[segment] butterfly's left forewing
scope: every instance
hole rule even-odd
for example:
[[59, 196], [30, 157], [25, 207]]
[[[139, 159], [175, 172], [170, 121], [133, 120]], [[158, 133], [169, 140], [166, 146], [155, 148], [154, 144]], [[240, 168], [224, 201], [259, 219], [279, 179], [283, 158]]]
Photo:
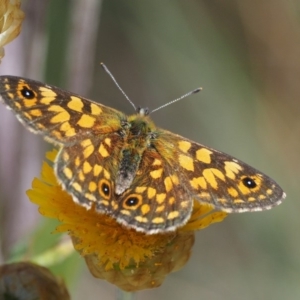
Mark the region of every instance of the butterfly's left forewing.
[[41, 134], [49, 141], [56, 144], [71, 144], [81, 139], [94, 135], [117, 131], [120, 129], [120, 124], [123, 117], [122, 113], [113, 109], [52, 86], [31, 80], [12, 76], [0, 76], [0, 99], [9, 109], [13, 110], [17, 117], [27, 128], [35, 133]]

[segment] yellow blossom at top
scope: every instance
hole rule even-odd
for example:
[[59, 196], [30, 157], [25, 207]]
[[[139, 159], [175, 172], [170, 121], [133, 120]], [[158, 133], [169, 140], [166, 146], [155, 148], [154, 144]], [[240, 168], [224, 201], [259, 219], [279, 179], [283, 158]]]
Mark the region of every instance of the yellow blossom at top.
[[24, 18], [24, 14], [20, 7], [21, 4], [19, 0], [1, 0], [0, 3], [0, 61], [4, 55], [4, 50], [3, 46], [7, 44], [11, 41], [18, 36], [21, 30], [21, 25]]
[[[103, 278], [117, 285], [123, 289], [129, 291], [159, 286], [167, 274], [180, 268], [186, 263], [190, 255], [191, 248], [194, 242], [194, 231], [204, 228], [215, 222], [222, 221], [227, 213], [213, 211], [212, 207], [200, 204], [194, 200], [194, 207], [191, 218], [186, 225], [172, 232], [148, 235], [128, 228], [118, 223], [108, 215], [101, 214], [93, 207], [89, 210], [75, 203], [67, 192], [63, 191], [55, 176], [52, 166], [45, 162], [42, 167], [41, 179], [34, 178], [32, 189], [27, 192], [30, 200], [39, 206], [39, 212], [46, 217], [58, 219], [61, 223], [54, 232], [66, 232], [71, 236], [75, 249], [84, 257], [91, 272], [95, 277]], [[48, 159], [53, 162], [58, 151], [54, 150], [46, 155]]]

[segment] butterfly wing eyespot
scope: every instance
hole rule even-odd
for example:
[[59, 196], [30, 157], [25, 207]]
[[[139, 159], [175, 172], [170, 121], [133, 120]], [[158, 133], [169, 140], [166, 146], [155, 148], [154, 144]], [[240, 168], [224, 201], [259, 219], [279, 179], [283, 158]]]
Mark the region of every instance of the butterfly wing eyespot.
[[130, 194], [130, 195], [126, 197], [123, 201], [123, 207], [128, 210], [135, 210], [140, 206], [143, 204], [143, 197], [139, 194]]
[[57, 144], [73, 143], [83, 138], [88, 135], [103, 134], [120, 130], [121, 128], [121, 120], [125, 117], [122, 113], [115, 110], [61, 89], [32, 80], [10, 76], [0, 76], [0, 100], [10, 109], [12, 109], [24, 126], [35, 133], [43, 135], [50, 142]]
[[36, 98], [36, 94], [34, 93], [32, 89], [31, 89], [25, 85], [24, 85], [22, 89], [20, 89], [20, 93], [22, 97], [23, 96], [26, 99], [32, 100], [32, 99]]
[[256, 187], [257, 187], [257, 183], [256, 183], [255, 179], [254, 179], [250, 177], [246, 176], [247, 177], [242, 178], [242, 182], [244, 186], [250, 189], [252, 189]]
[[[102, 197], [102, 198], [106, 199], [110, 199], [113, 192], [112, 189], [110, 182], [106, 179], [105, 178], [100, 180], [99, 179], [98, 185], [98, 189], [99, 193]], [[92, 182], [94, 182], [93, 180]]]

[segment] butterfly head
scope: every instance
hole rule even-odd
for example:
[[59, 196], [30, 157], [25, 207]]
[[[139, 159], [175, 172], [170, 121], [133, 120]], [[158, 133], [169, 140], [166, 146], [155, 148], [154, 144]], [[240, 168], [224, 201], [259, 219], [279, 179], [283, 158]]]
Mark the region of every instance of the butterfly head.
[[148, 116], [150, 113], [149, 108], [145, 107], [146, 108], [138, 107], [136, 109], [137, 114], [141, 115], [142, 116]]

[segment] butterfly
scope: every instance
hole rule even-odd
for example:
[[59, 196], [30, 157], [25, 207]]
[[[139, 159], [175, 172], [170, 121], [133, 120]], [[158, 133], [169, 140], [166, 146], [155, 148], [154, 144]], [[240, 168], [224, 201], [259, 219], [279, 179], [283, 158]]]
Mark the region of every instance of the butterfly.
[[94, 205], [97, 211], [108, 215], [124, 226], [149, 234], [173, 231], [185, 224], [191, 216], [194, 200], [228, 213], [266, 210], [278, 204], [285, 198], [285, 194], [278, 184], [267, 176], [239, 160], [228, 155], [158, 127], [150, 119], [148, 110], [138, 108], [135, 114], [128, 116], [119, 111], [92, 101], [62, 89], [33, 80], [11, 76], [0, 76], [0, 101], [13, 111], [20, 122], [28, 129], [34, 133], [40, 134], [49, 142], [59, 146], [60, 150], [54, 163], [55, 173], [60, 184], [72, 197], [75, 202], [89, 209]]

